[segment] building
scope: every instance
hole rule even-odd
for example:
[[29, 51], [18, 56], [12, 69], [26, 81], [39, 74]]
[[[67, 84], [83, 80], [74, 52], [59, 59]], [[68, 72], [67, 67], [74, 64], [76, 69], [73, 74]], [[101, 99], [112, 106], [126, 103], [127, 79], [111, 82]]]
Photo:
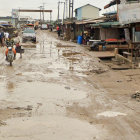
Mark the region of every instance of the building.
[[13, 25], [13, 27], [16, 27], [18, 23], [18, 19], [17, 18], [13, 18], [10, 16], [6, 16], [8, 17], [0, 17], [0, 22], [3, 22], [4, 23]]
[[101, 9], [92, 5], [88, 4], [86, 5], [85, 5], [76, 9], [75, 8], [75, 13], [77, 20], [93, 19], [99, 18], [99, 12]]
[[120, 4], [118, 5], [118, 9], [119, 21], [124, 24], [132, 23], [136, 23], [140, 22], [140, 13], [139, 15], [140, 11], [140, 0], [120, 0]]
[[130, 56], [131, 62], [135, 62], [135, 65], [139, 64], [137, 63], [140, 63], [140, 13], [140, 0], [112, 0], [109, 4], [104, 7], [104, 8], [108, 8], [112, 6], [117, 4], [117, 18], [120, 24], [125, 25], [124, 29], [125, 39], [125, 40], [128, 44], [130, 49], [128, 49], [128, 52], [125, 52], [124, 50], [123, 55], [124, 53], [127, 57]]

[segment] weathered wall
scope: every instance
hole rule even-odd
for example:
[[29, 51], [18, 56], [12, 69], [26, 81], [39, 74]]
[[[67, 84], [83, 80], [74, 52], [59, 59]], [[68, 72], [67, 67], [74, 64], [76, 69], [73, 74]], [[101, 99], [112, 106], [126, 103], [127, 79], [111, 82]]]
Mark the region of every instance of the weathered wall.
[[133, 23], [140, 22], [140, 3], [132, 3], [130, 4], [120, 4], [118, 7], [119, 21], [120, 23], [124, 24]]
[[78, 8], [80, 9], [77, 9], [77, 20], [82, 20], [82, 8]]
[[123, 4], [126, 3], [126, 0], [121, 0], [122, 5]]
[[111, 38], [119, 39], [120, 35], [119, 37], [119, 30], [116, 28], [108, 28], [110, 29], [106, 28], [101, 28], [100, 31], [100, 39], [103, 40]]
[[82, 19], [94, 19], [99, 18], [99, 9], [95, 7], [88, 5], [82, 8]]

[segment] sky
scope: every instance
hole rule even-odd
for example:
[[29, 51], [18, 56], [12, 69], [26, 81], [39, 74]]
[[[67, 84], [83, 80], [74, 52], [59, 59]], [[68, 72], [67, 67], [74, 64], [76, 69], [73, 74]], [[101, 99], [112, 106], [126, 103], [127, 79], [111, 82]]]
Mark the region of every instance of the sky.
[[[11, 16], [11, 13], [12, 9], [39, 9], [39, 6], [43, 5], [44, 2], [45, 4], [45, 9], [49, 10], [53, 10], [52, 16], [53, 20], [56, 20], [57, 18], [58, 13], [57, 6], [58, 1], [60, 1], [64, 2], [66, 0], [0, 0], [0, 16]], [[86, 4], [91, 4], [102, 9], [104, 9], [102, 8], [112, 0], [74, 0], [74, 9], [75, 9]], [[22, 13], [19, 15], [24, 16], [32, 16], [34, 18], [39, 18], [39, 13]], [[63, 6], [61, 3], [60, 10], [61, 8], [60, 13], [60, 18], [62, 18], [63, 12]], [[45, 13], [45, 20], [49, 19], [50, 17], [49, 18], [49, 13]], [[107, 12], [103, 10], [102, 12]]]

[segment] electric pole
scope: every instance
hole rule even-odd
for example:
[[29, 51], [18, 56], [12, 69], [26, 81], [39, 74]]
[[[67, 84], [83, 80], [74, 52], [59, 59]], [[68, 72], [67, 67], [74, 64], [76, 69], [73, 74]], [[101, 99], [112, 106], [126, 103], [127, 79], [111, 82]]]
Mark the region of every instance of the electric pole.
[[63, 22], [64, 24], [65, 14], [65, 5], [66, 7], [65, 2], [61, 2], [59, 3], [64, 4], [63, 15]]
[[44, 22], [44, 15], [45, 3], [43, 3], [43, 24]]
[[66, 20], [68, 16], [68, 0], [65, 0], [66, 13]]
[[[41, 18], [42, 18], [41, 15], [41, 11], [40, 12], [40, 24], [42, 19]], [[42, 6], [38, 7], [40, 8], [40, 10], [42, 10]]]
[[69, 18], [72, 19], [73, 19], [73, 14], [74, 4], [74, 0], [69, 0]]
[[60, 0], [58, 3], [58, 21], [59, 23], [59, 18], [60, 6]]

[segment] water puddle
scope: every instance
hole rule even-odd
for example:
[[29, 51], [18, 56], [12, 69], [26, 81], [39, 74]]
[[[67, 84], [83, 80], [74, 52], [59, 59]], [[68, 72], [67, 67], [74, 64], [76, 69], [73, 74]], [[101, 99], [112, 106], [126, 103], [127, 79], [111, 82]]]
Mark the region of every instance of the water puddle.
[[61, 48], [74, 48], [76, 46], [68, 45], [64, 45], [60, 43], [59, 42], [56, 46], [56, 47]]
[[78, 52], [63, 52], [63, 56], [65, 57], [69, 57], [75, 55], [82, 54]]
[[36, 77], [37, 75], [40, 76], [48, 78], [58, 78], [59, 77], [59, 73], [55, 72], [50, 73], [36, 72], [25, 72], [21, 74], [24, 76], [32, 76]]
[[[4, 99], [8, 101], [12, 101], [15, 102], [20, 105], [23, 105], [28, 101], [32, 104], [40, 102], [42, 103], [46, 103], [49, 100], [53, 101], [51, 102], [62, 101], [66, 101], [77, 100], [82, 99], [87, 97], [87, 93], [83, 91], [78, 90], [74, 90], [76, 89], [74, 88], [69, 87], [71, 88], [69, 90], [64, 87], [66, 86], [60, 85], [47, 83], [37, 82], [30, 82], [30, 84], [28, 83], [20, 83], [16, 85], [16, 88], [13, 87], [13, 84], [10, 84], [9, 87], [7, 87], [4, 85], [0, 86], [1, 97], [0, 98], [2, 100]], [[11, 93], [10, 93], [9, 88], [13, 90], [11, 95]], [[6, 98], [7, 97], [9, 98]]]
[[123, 113], [110, 111], [106, 111], [98, 114], [96, 115], [98, 116], [111, 117], [124, 116], [128, 115]]

